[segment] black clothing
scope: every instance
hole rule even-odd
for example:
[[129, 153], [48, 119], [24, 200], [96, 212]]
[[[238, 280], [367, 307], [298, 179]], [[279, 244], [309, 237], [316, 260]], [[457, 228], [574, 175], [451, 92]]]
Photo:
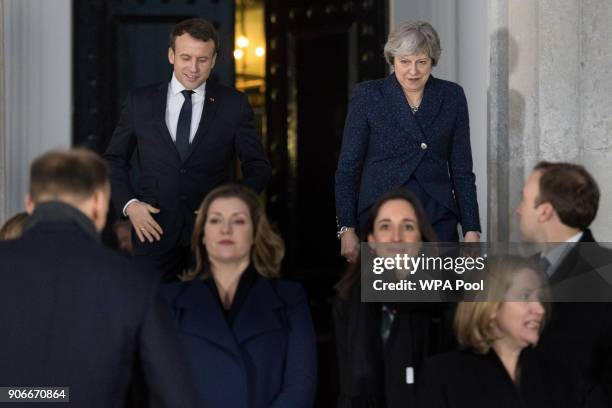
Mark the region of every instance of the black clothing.
[[214, 297], [218, 300], [220, 308], [224, 311], [225, 317], [230, 327], [231, 327], [242, 306], [255, 282], [257, 275], [256, 270], [252, 267], [248, 267], [242, 274], [239, 281], [233, 301], [229, 309], [225, 309], [220, 297], [217, 287], [212, 276], [207, 277], [204, 281], [207, 286], [213, 293]]
[[535, 358], [528, 350], [524, 350], [519, 361], [520, 372], [517, 383], [513, 382], [510, 376], [495, 352], [491, 350], [488, 354], [483, 355], [470, 351], [457, 351], [434, 356], [426, 362], [420, 380], [417, 385], [418, 407], [427, 408], [576, 408], [581, 406], [580, 379], [568, 368]]
[[444, 330], [444, 305], [432, 303], [401, 303], [384, 305], [394, 316], [387, 339], [383, 341], [386, 324], [382, 303], [361, 303], [360, 298], [360, 286], [358, 282], [351, 290], [348, 299], [337, 298], [334, 305], [334, 316], [340, 376], [340, 393], [338, 403], [339, 408], [373, 407], [402, 408], [414, 406], [415, 394], [413, 379], [418, 383], [421, 366], [425, 358], [446, 349]]
[[58, 201], [51, 201], [41, 203], [36, 206], [36, 211], [27, 218], [24, 224], [23, 231], [23, 235], [29, 231], [34, 229], [41, 224], [53, 222], [70, 222], [75, 224], [94, 241], [100, 241], [100, 237], [96, 230], [92, 221], [82, 212], [74, 207]]
[[[587, 390], [590, 407], [612, 408], [612, 303], [594, 302], [571, 303], [565, 302], [552, 303], [550, 317], [545, 325], [535, 352], [540, 358], [555, 362], [561, 362], [573, 368], [585, 382]], [[567, 289], [571, 289], [570, 284], [577, 290], [575, 282], [587, 282], [581, 279], [594, 272], [594, 268], [612, 262], [612, 251], [595, 245], [595, 241], [590, 231], [586, 230], [578, 243], [593, 243], [582, 247], [578, 245], [573, 247], [563, 259], [552, 275], [551, 280], [553, 295]], [[590, 278], [588, 287], [594, 286]]]
[[[149, 271], [138, 268], [126, 258], [101, 245], [91, 221], [78, 210], [60, 202], [38, 204], [20, 239], [0, 242], [0, 386], [70, 386], [69, 404], [52, 404], [56, 406], [100, 408], [132, 406], [129, 400], [146, 401], [153, 407], [197, 407], [197, 399], [191, 378], [168, 312], [157, 295], [158, 282]], [[144, 386], [140, 394], [131, 391], [135, 385]]]

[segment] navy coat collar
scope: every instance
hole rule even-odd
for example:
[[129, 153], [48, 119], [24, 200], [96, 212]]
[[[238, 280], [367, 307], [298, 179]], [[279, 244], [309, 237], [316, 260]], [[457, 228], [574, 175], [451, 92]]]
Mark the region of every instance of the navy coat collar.
[[440, 81], [435, 78], [431, 74], [425, 86], [423, 97], [420, 107], [416, 115], [412, 114], [407, 100], [401, 86], [396, 77], [394, 72], [385, 79], [383, 87], [383, 95], [390, 105], [390, 111], [401, 113], [397, 119], [404, 130], [414, 135], [420, 135], [427, 138], [428, 129], [439, 114], [443, 99], [442, 87]]
[[82, 212], [76, 208], [66, 203], [59, 201], [50, 201], [39, 203], [36, 207], [35, 211], [26, 219], [22, 233], [26, 234], [30, 231], [39, 229], [42, 226], [54, 225], [59, 226], [65, 226], [70, 225], [80, 230], [90, 238], [96, 241], [100, 241], [100, 236], [91, 220]]
[[550, 284], [557, 284], [571, 277], [579, 275], [595, 268], [590, 264], [590, 261], [598, 261], [594, 260], [584, 259], [581, 254], [581, 250], [580, 243], [595, 243], [595, 240], [589, 228], [583, 232], [582, 236], [576, 245], [568, 252], [556, 271], [552, 275], [549, 281]]
[[233, 353], [238, 357], [240, 356], [239, 346], [250, 339], [265, 333], [282, 330], [282, 322], [279, 315], [284, 304], [273, 287], [272, 280], [257, 275], [256, 279], [241, 308], [235, 319], [233, 326], [229, 326], [219, 303], [214, 294], [202, 280], [189, 282], [174, 303], [177, 313], [179, 332], [204, 338], [220, 347]]
[[[214, 119], [218, 107], [221, 101], [219, 89], [218, 85], [207, 81], [205, 98], [203, 110], [200, 122], [186, 158], [185, 161], [191, 156], [209, 129], [211, 123]], [[160, 135], [166, 142], [178, 162], [181, 162], [180, 156], [166, 124], [165, 118], [167, 101], [167, 95], [169, 83], [163, 83], [158, 88], [153, 100], [153, 117], [156, 118], [156, 126]]]

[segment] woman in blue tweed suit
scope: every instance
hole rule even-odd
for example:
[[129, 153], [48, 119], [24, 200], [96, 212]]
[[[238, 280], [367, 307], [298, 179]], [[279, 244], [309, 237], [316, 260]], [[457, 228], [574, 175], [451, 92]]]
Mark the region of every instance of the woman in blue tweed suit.
[[458, 242], [457, 224], [461, 224], [465, 241], [478, 242], [480, 226], [474, 174], [472, 170], [472, 163], [467, 102], [462, 88], [457, 84], [435, 78], [431, 75], [432, 67], [437, 64], [441, 51], [439, 37], [431, 25], [425, 22], [402, 24], [390, 34], [384, 50], [385, 57], [393, 72], [385, 79], [364, 82], [356, 85], [346, 120], [341, 151], [337, 169], [335, 188], [338, 234], [342, 242], [341, 254], [351, 261], [357, 258], [359, 240], [356, 233], [365, 220], [370, 207], [385, 192], [401, 187], [409, 189], [419, 198], [440, 241]]

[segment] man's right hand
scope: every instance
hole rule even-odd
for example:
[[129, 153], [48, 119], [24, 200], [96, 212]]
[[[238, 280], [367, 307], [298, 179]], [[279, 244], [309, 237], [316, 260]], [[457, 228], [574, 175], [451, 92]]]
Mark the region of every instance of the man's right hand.
[[160, 210], [146, 203], [138, 201], [134, 201], [128, 205], [125, 211], [131, 222], [140, 242], [144, 243], [145, 239], [151, 242], [160, 240], [163, 232], [160, 226], [153, 218], [150, 214], [155, 214], [160, 212]]
[[359, 254], [359, 239], [356, 233], [354, 228], [350, 228], [342, 234], [341, 239], [341, 255], [346, 258], [347, 261], [351, 263], [356, 262], [357, 258]]

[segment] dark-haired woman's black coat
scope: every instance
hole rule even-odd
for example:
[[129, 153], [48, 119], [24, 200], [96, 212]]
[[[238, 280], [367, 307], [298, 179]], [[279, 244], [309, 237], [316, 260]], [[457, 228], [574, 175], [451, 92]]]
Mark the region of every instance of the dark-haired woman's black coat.
[[337, 298], [334, 305], [334, 316], [340, 378], [340, 390], [337, 408], [409, 408], [415, 405], [415, 382], [418, 383], [422, 364], [426, 358], [450, 347], [450, 332], [445, 323], [445, 305], [432, 303], [409, 303], [387, 304], [388, 308], [395, 311], [395, 316], [388, 339], [384, 342], [381, 333], [383, 313], [381, 303], [361, 303], [360, 298], [360, 287], [357, 283], [352, 289], [347, 299]]

